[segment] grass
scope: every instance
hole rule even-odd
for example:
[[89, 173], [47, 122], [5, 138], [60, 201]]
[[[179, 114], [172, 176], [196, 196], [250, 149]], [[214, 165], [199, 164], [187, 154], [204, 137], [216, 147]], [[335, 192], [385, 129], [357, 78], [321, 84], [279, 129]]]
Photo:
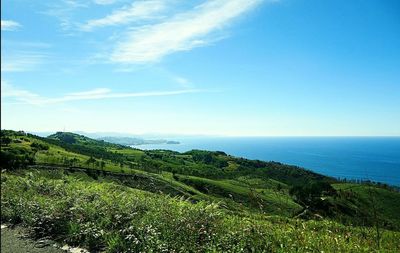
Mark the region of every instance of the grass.
[[244, 176], [237, 178], [237, 181], [245, 183], [245, 184], [255, 188], [263, 188], [268, 189], [266, 188], [279, 189], [285, 189], [287, 190], [289, 188], [287, 184], [282, 183], [273, 179], [265, 179], [255, 178]]
[[179, 175], [179, 180], [187, 184], [192, 186], [198, 190], [210, 195], [231, 199], [242, 204], [255, 207], [258, 210], [268, 213], [278, 213], [281, 215], [289, 215], [301, 209], [301, 207], [290, 198], [287, 194], [269, 189], [259, 189], [248, 187], [237, 181], [231, 180], [214, 180], [190, 176]]
[[[248, 184], [251, 180], [244, 181], [228, 180], [215, 180], [191, 177], [192, 180], [202, 180], [207, 184], [215, 186], [218, 194], [205, 194], [194, 187], [190, 184], [186, 184], [174, 178], [170, 172], [163, 172], [160, 174], [147, 172], [137, 169], [132, 169], [125, 165], [116, 164], [104, 159], [105, 164], [103, 170], [111, 172], [121, 173], [121, 171], [130, 175], [140, 175], [162, 181], [181, 192], [183, 196], [189, 197], [195, 201], [204, 200], [208, 200], [218, 202], [222, 202], [236, 210], [242, 210], [243, 208], [237, 206], [236, 201], [230, 201], [230, 195], [234, 195], [241, 199], [245, 199], [247, 204], [247, 198], [253, 193], [268, 203], [264, 209], [269, 211], [276, 210], [282, 214], [292, 212], [300, 207], [287, 196], [284, 196], [268, 190], [263, 190], [251, 191]], [[77, 159], [76, 165], [89, 168], [94, 167], [85, 163], [91, 157], [68, 151], [56, 145], [49, 144], [49, 149], [44, 151], [38, 151], [35, 155], [36, 161], [39, 163], [62, 164], [64, 159]], [[145, 152], [134, 149], [121, 149], [109, 148], [110, 151], [132, 156], [139, 157], [143, 156]], [[30, 149], [30, 143], [36, 142], [32, 137], [27, 137], [27, 141], [21, 144]], [[190, 155], [173, 155], [186, 159], [190, 158]], [[266, 182], [260, 179], [253, 179], [253, 181], [257, 181]], [[286, 203], [287, 208], [282, 206], [282, 203]], [[276, 208], [270, 205], [278, 206], [280, 208]], [[38, 142], [45, 143], [39, 140]]]
[[27, 171], [19, 174], [3, 173], [1, 177], [1, 215], [2, 221], [22, 224], [32, 228], [36, 237], [50, 236], [57, 240], [85, 247], [91, 250], [101, 250], [109, 252], [323, 252], [372, 252], [376, 251], [395, 252], [400, 250], [400, 232], [384, 230], [382, 236], [379, 250], [374, 240], [374, 228], [344, 226], [332, 221], [307, 221], [287, 218], [248, 214], [240, 216], [229, 214], [215, 204], [202, 201], [195, 204], [181, 199], [151, 193], [131, 188], [115, 183], [96, 181], [82, 175], [66, 175], [60, 170], [52, 171]]
[[374, 187], [370, 185], [363, 185], [347, 183], [340, 184], [336, 184], [332, 185], [338, 190], [341, 190], [341, 194], [344, 195], [347, 202], [351, 202], [355, 205], [357, 210], [359, 210], [360, 215], [365, 215], [367, 219], [372, 217], [364, 212], [362, 210], [370, 210], [373, 205], [376, 209], [378, 218], [382, 224], [387, 226], [392, 227], [399, 229], [400, 227], [400, 198], [398, 197], [399, 193], [392, 190], [382, 188]]
[[114, 152], [126, 155], [131, 156], [138, 158], [139, 158], [144, 155], [144, 152], [140, 150], [136, 149], [121, 149], [109, 148], [108, 151], [113, 152]]
[[[14, 164], [11, 158], [29, 161], [28, 165], [33, 163], [28, 158], [34, 155], [35, 166], [28, 170], [23, 170], [19, 167], [10, 168], [1, 166], [4, 170], [1, 176], [1, 221], [25, 226], [32, 229], [32, 235], [38, 238], [50, 236], [59, 241], [96, 250], [111, 252], [328, 252], [399, 252], [400, 242], [400, 194], [391, 187], [375, 185], [341, 183], [333, 179], [299, 168], [272, 162], [254, 161], [230, 156], [221, 152], [193, 151], [181, 154], [177, 152], [163, 150], [143, 151], [95, 140], [82, 136], [60, 133], [52, 137], [67, 140], [74, 144], [63, 143], [57, 139], [48, 139], [7, 131], [12, 141], [2, 147], [1, 157], [10, 167]], [[329, 195], [318, 195], [313, 200], [310, 208], [288, 193], [297, 185], [307, 185], [320, 182], [333, 186], [337, 191]], [[48, 149], [41, 147], [32, 143], [47, 145]], [[293, 217], [301, 217], [312, 220], [302, 220]], [[376, 223], [380, 234], [378, 239]]]

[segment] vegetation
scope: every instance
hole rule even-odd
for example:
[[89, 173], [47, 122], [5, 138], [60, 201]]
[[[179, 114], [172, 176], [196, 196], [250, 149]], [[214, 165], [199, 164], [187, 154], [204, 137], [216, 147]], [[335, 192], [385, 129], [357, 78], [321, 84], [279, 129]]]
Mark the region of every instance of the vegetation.
[[1, 130], [1, 218], [3, 222], [31, 227], [33, 237], [40, 238], [49, 236], [58, 241], [87, 248], [93, 251], [122, 252], [360, 252], [400, 252], [400, 193], [390, 186], [369, 183], [361, 184], [342, 182], [304, 169], [275, 162], [256, 161], [233, 157], [221, 152], [194, 150], [184, 153], [162, 150], [144, 151], [93, 139], [71, 133], [58, 133], [44, 138], [20, 132]]

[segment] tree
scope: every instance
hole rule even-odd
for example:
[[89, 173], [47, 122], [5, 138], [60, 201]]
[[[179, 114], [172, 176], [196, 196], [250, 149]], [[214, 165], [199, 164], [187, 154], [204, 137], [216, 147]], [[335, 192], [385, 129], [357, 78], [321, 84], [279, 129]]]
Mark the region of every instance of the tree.
[[32, 142], [34, 143], [30, 143], [32, 144], [30, 145], [32, 149], [34, 149], [38, 151], [43, 150], [48, 150], [49, 148], [49, 146], [48, 145], [36, 142]]
[[27, 151], [23, 150], [2, 150], [0, 153], [0, 168], [2, 168], [10, 170], [25, 168], [29, 165], [35, 164], [34, 163], [34, 159], [32, 154]]
[[91, 165], [94, 166], [94, 164], [96, 161], [97, 160], [92, 157], [90, 157], [86, 162], [87, 165], [93, 164]]
[[77, 165], [77, 164], [79, 161], [79, 159], [78, 159], [74, 157], [74, 159], [73, 157], [70, 161], [70, 165], [73, 166]]
[[336, 190], [327, 182], [323, 182], [317, 181], [319, 182], [315, 182], [297, 186], [292, 187], [289, 192], [289, 193], [295, 197], [296, 201], [303, 205], [311, 205], [315, 199], [319, 198], [325, 195], [334, 195], [336, 194]]
[[6, 146], [11, 143], [11, 138], [10, 138], [6, 136], [2, 136], [1, 139], [1, 145], [6, 145]]

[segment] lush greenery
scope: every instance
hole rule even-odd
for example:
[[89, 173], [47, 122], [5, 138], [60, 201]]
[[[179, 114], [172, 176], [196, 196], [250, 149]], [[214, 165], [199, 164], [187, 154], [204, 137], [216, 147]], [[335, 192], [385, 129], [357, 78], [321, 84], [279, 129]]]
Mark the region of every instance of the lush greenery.
[[400, 195], [397, 190], [386, 185], [345, 183], [304, 169], [275, 162], [256, 161], [233, 157], [221, 152], [212, 152], [196, 150], [184, 153], [163, 150], [143, 151], [70, 133], [57, 133], [46, 138], [39, 137], [21, 132], [1, 130], [1, 217], [2, 221], [26, 226], [32, 228], [32, 235], [39, 238], [49, 236], [58, 241], [81, 246], [94, 250], [113, 252], [325, 252], [369, 252], [373, 251], [396, 252], [400, 250]]

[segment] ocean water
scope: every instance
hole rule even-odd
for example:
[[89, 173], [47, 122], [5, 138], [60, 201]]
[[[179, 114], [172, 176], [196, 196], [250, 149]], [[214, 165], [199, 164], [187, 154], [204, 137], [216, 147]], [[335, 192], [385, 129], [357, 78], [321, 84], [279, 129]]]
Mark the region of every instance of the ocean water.
[[322, 174], [339, 178], [371, 180], [385, 183], [393, 185], [400, 186], [400, 137], [286, 137], [222, 138], [172, 138], [181, 144], [169, 144], [147, 145], [133, 146], [142, 149], [165, 149], [183, 152], [195, 149], [218, 151], [222, 151], [234, 156], [267, 161], [275, 161], [298, 166], [303, 167]]

